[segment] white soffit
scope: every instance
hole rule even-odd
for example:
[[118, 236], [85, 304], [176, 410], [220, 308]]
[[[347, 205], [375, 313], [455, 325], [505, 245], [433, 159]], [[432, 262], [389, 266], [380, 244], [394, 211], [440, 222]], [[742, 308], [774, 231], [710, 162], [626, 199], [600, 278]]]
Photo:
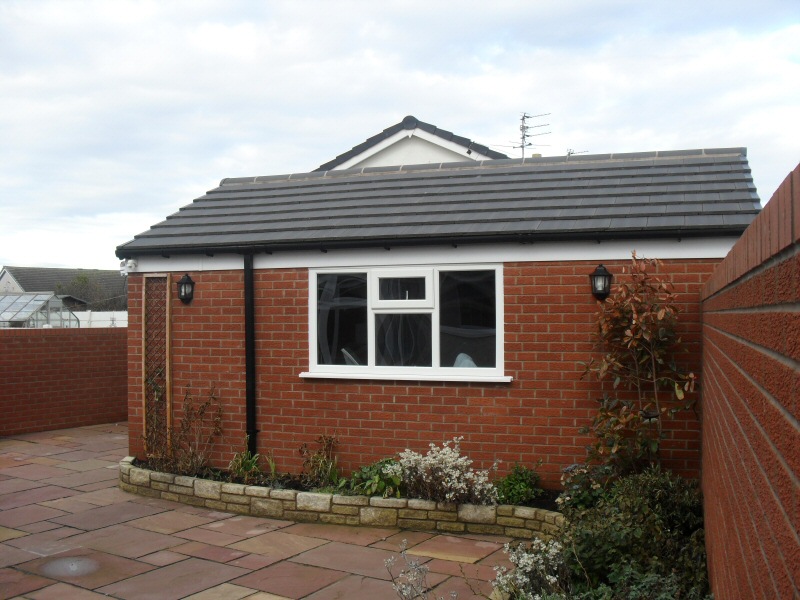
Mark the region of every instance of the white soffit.
[[[633, 240], [594, 242], [553, 242], [530, 244], [499, 244], [451, 246], [405, 247], [387, 249], [353, 249], [320, 251], [280, 252], [273, 254], [255, 254], [254, 269], [350, 267], [484, 263], [583, 261], [599, 262], [630, 259], [634, 250], [639, 256], [664, 260], [677, 259], [720, 259], [725, 257], [738, 237], [721, 238], [695, 238], [683, 240]], [[212, 255], [177, 255], [172, 257], [146, 256], [139, 257], [134, 272], [195, 272], [243, 269], [243, 256], [236, 254]]]

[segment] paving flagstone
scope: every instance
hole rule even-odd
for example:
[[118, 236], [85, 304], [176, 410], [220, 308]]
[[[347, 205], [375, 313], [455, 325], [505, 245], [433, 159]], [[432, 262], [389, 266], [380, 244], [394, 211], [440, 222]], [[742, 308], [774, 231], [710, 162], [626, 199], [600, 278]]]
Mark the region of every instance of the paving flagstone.
[[247, 571], [243, 569], [195, 558], [188, 559], [97, 589], [102, 593], [127, 600], [149, 600], [157, 598], [161, 600], [177, 600], [217, 585], [243, 575]]
[[90, 591], [79, 587], [64, 583], [56, 583], [56, 584], [45, 587], [35, 591], [27, 593], [24, 597], [31, 600], [108, 600], [107, 596]]
[[408, 550], [408, 555], [423, 556], [464, 563], [473, 563], [488, 556], [497, 550], [497, 543], [473, 539], [466, 537], [445, 535], [441, 535], [424, 541]]
[[346, 577], [347, 573], [299, 564], [288, 561], [284, 561], [234, 580], [235, 584], [256, 589], [291, 598], [302, 598]]
[[0, 600], [6, 600], [46, 586], [51, 582], [51, 580], [33, 575], [26, 574], [17, 570], [5, 568], [0, 568]]
[[389, 579], [389, 573], [386, 567], [386, 560], [392, 557], [394, 553], [384, 550], [335, 542], [331, 542], [303, 553], [293, 558], [294, 562], [345, 572], [349, 572], [359, 575], [376, 579]]
[[119, 581], [151, 570], [155, 567], [132, 560], [87, 549], [75, 549], [61, 554], [42, 558], [18, 565], [20, 570], [85, 588], [92, 589]]
[[427, 581], [439, 598], [457, 590], [459, 600], [489, 596], [495, 565], [511, 566], [501, 548], [508, 538], [479, 535], [449, 535], [401, 530], [395, 527], [356, 527], [252, 517], [125, 493], [118, 488], [118, 464], [127, 454], [127, 431], [124, 423], [102, 425], [0, 438], [0, 600], [93, 600], [103, 598], [131, 600], [274, 600], [301, 599], [392, 600], [396, 598], [384, 561], [395, 556], [394, 575], [406, 566], [400, 556], [401, 545], [429, 570]]
[[87, 547], [129, 558], [136, 558], [175, 546], [185, 542], [175, 537], [122, 525], [116, 525], [106, 528], [84, 533], [68, 540], [82, 547]]

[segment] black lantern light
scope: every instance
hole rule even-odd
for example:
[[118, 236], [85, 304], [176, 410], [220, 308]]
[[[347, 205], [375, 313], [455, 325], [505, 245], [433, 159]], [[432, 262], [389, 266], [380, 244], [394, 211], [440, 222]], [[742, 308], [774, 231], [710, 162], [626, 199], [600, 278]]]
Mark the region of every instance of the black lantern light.
[[196, 285], [187, 273], [177, 282], [179, 300], [185, 304], [189, 304], [193, 298], [194, 286]]
[[608, 297], [610, 293], [613, 276], [601, 263], [589, 276], [593, 294], [599, 301], [603, 301]]

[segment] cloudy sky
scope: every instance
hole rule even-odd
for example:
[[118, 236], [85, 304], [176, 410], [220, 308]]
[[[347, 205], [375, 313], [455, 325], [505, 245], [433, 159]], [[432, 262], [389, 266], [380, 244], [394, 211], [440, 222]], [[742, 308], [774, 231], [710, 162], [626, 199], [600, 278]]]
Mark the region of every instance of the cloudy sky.
[[519, 115], [551, 113], [531, 122], [550, 134], [533, 138], [543, 155], [564, 155], [568, 149], [593, 153], [746, 146], [756, 186], [764, 203], [800, 160], [800, 5], [797, 0], [648, 2], [617, 0], [420, 1], [416, 0], [164, 1], [0, 0], [0, 265], [118, 268], [114, 249], [218, 184], [222, 178], [310, 171], [409, 114], [518, 158]]

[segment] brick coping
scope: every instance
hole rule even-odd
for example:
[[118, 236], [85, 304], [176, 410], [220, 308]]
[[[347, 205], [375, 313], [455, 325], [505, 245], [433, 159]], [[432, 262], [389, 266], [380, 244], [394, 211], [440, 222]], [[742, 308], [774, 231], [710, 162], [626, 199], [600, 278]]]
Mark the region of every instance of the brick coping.
[[470, 533], [502, 535], [514, 538], [530, 539], [535, 537], [549, 539], [564, 523], [561, 513], [536, 508], [507, 505], [485, 506], [466, 504], [460, 505], [423, 500], [341, 495], [281, 489], [222, 482], [158, 472], [133, 466], [134, 457], [126, 457], [120, 462], [119, 487], [126, 492], [173, 501], [195, 506], [241, 514], [301, 522], [380, 527], [398, 527], [403, 529], [449, 533]]

